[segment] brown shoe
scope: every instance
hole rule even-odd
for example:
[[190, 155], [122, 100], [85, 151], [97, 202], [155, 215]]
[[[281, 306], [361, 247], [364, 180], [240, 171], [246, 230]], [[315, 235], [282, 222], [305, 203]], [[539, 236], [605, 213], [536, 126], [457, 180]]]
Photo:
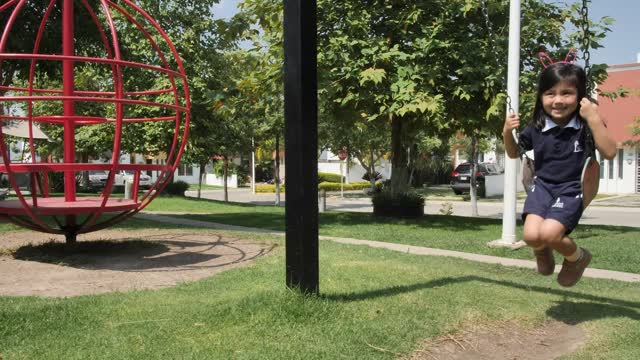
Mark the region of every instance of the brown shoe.
[[557, 280], [559, 284], [563, 286], [568, 287], [575, 285], [581, 278], [585, 269], [586, 269], [592, 259], [592, 255], [586, 249], [582, 248], [582, 256], [575, 262], [570, 262], [565, 259], [563, 263], [562, 268], [558, 276]]
[[540, 250], [534, 250], [534, 254], [536, 258], [537, 266], [537, 271], [541, 274], [546, 276], [550, 275], [554, 273], [555, 266], [555, 262], [553, 254], [553, 250], [549, 247], [545, 247], [544, 249]]

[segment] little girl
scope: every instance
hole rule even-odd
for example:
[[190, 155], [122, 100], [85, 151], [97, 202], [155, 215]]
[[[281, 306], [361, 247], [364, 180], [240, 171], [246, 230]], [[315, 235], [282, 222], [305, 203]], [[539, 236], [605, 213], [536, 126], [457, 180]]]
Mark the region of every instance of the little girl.
[[[560, 285], [569, 287], [577, 284], [593, 256], [586, 249], [578, 247], [572, 238], [568, 236], [578, 223], [583, 211], [581, 187], [581, 171], [586, 158], [584, 129], [587, 125], [592, 132], [596, 147], [603, 158], [612, 159], [616, 156], [616, 146], [600, 116], [596, 104], [589, 100], [586, 93], [586, 76], [583, 68], [567, 62], [550, 64], [543, 71], [539, 79], [537, 97], [532, 120], [518, 138], [525, 150], [533, 150], [535, 162], [535, 178], [523, 208], [524, 230], [524, 240], [534, 251], [538, 272], [544, 275], [552, 275], [555, 267], [553, 249], [565, 258], [557, 280]], [[508, 114], [503, 129], [503, 137], [507, 154], [511, 158], [518, 158], [518, 148], [511, 131], [519, 127], [520, 119], [517, 114]]]

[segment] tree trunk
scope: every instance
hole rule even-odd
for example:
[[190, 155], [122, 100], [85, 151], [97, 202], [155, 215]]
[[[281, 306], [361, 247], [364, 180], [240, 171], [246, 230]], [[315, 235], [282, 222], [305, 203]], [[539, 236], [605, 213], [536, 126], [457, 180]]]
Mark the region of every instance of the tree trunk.
[[275, 201], [275, 206], [280, 206], [280, 175], [279, 177], [280, 169], [280, 158], [279, 154], [280, 142], [279, 134], [276, 134], [275, 149], [275, 168], [274, 172], [275, 194], [276, 194]]
[[[83, 171], [82, 174], [82, 179], [81, 183], [83, 188], [87, 189], [90, 185], [89, 178], [89, 171]], [[89, 158], [88, 154], [81, 154], [81, 160], [84, 164], [89, 162]]]
[[223, 158], [224, 163], [223, 168], [223, 174], [224, 194], [224, 201], [228, 203], [228, 187], [227, 183], [228, 173], [228, 157], [225, 155]]
[[393, 117], [391, 124], [392, 128], [392, 137], [391, 141], [392, 157], [391, 189], [392, 194], [400, 194], [408, 192], [408, 182], [407, 153], [402, 143], [403, 133], [403, 121], [397, 117]]
[[346, 167], [346, 173], [345, 180], [346, 184], [349, 184], [350, 167], [349, 164], [351, 159], [350, 152], [347, 152], [347, 155], [345, 163]]
[[474, 134], [471, 138], [471, 164], [470, 187], [470, 196], [472, 211], [472, 216], [478, 216], [477, 191], [477, 177], [476, 175], [478, 170], [477, 161], [477, 151], [478, 139]]
[[203, 179], [206, 175], [205, 170], [206, 164], [204, 163], [200, 163], [199, 178], [198, 188], [197, 193], [197, 198], [200, 199], [201, 197], [201, 191], [202, 187]]
[[371, 189], [374, 193], [376, 191], [375, 166], [374, 152], [373, 148], [370, 148], [370, 160], [368, 170], [370, 176], [369, 177]]

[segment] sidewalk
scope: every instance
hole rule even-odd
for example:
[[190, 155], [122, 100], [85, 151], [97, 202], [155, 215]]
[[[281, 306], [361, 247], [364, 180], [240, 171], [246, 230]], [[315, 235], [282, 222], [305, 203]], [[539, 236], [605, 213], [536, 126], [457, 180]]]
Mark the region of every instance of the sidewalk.
[[[506, 258], [430, 248], [400, 244], [366, 240], [355, 239], [324, 236], [320, 236], [320, 239], [345, 244], [383, 248], [388, 250], [425, 256], [444, 256], [491, 264], [499, 264], [505, 266], [536, 269], [536, 263], [532, 261]], [[159, 215], [144, 211], [136, 215], [142, 219], [179, 225], [189, 225], [197, 227], [234, 231], [253, 232], [280, 236], [284, 236], [285, 232], [248, 227], [239, 226], [180, 218], [173, 218], [167, 214]], [[584, 277], [614, 280], [628, 282], [640, 282], [640, 274], [629, 273], [599, 269], [587, 268], [584, 274]], [[560, 269], [560, 264], [556, 268], [557, 273]]]

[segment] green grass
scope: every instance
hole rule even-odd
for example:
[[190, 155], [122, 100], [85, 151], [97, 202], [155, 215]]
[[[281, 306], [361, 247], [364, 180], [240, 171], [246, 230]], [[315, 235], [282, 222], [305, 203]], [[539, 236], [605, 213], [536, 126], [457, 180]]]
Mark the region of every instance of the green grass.
[[476, 263], [450, 258], [418, 256], [370, 248], [322, 242], [320, 250], [320, 297], [305, 297], [284, 287], [284, 248], [277, 246], [274, 255], [259, 259], [255, 265], [225, 272], [208, 279], [161, 290], [141, 291], [59, 299], [48, 299], [33, 297], [0, 297], [0, 357], [4, 359], [339, 359], [395, 359], [397, 354], [411, 353], [425, 339], [462, 331], [466, 328], [513, 319], [524, 326], [536, 326], [549, 319], [582, 324], [588, 333], [588, 343], [566, 359], [600, 358], [605, 359], [640, 359], [637, 341], [640, 336], [640, 291], [638, 285], [585, 278], [574, 290], [561, 289], [552, 279], [534, 275], [532, 271]]
[[[502, 224], [501, 220], [438, 215], [427, 215], [419, 219], [407, 220], [374, 217], [370, 214], [350, 212], [326, 212], [320, 214], [320, 235], [390, 242], [521, 259], [531, 259], [532, 255], [528, 248], [515, 251], [507, 249], [493, 249], [486, 246], [487, 242], [501, 238]], [[188, 210], [190, 214], [173, 216], [242, 226], [255, 227], [285, 231], [284, 208], [233, 203], [229, 204], [215, 201], [180, 198], [157, 198], [147, 209], [151, 211], [157, 210], [183, 212]], [[632, 227], [581, 225], [571, 234], [581, 246], [588, 248], [594, 255], [591, 266], [603, 269], [640, 273], [640, 229]], [[521, 238], [522, 226], [519, 222], [517, 237]], [[558, 255], [557, 262], [562, 261]]]

